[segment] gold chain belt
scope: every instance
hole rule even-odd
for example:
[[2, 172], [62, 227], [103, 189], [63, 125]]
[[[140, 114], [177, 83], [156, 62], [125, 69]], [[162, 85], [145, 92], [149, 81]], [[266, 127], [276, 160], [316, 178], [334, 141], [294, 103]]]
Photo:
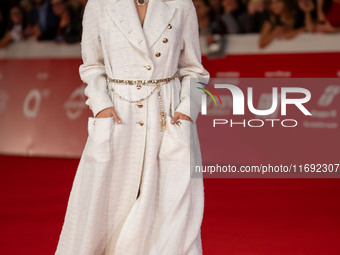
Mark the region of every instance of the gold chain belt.
[[[166, 127], [165, 112], [164, 113], [161, 91], [160, 86], [166, 84], [170, 81], [174, 79], [178, 76], [178, 70], [174, 75], [168, 78], [159, 79], [143, 80], [134, 80], [114, 79], [107, 76], [107, 79], [106, 79], [108, 87], [111, 91], [121, 99], [130, 103], [136, 103], [139, 107], [141, 106], [141, 102], [147, 99], [154, 93], [157, 88], [158, 90], [158, 95], [160, 107], [161, 125], [163, 131]], [[114, 90], [113, 86], [109, 86], [110, 81], [111, 82], [112, 82], [124, 85], [132, 85], [136, 86], [137, 89], [141, 89], [142, 86], [154, 86], [154, 88], [148, 96], [135, 100], [131, 100], [121, 96]]]

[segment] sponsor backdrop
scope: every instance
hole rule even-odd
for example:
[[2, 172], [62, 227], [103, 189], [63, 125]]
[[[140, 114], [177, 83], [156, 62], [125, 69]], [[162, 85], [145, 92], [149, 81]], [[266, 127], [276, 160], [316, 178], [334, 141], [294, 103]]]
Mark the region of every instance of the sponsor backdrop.
[[[197, 122], [204, 163], [218, 162], [235, 164], [280, 163], [338, 163], [339, 129], [339, 113], [340, 85], [338, 77], [340, 77], [340, 49], [328, 52], [324, 49], [314, 49], [303, 52], [275, 51], [243, 53], [233, 53], [232, 46], [229, 45], [230, 52], [225, 57], [213, 59], [203, 55], [202, 62], [213, 78], [233, 78], [231, 83], [240, 86], [246, 98], [246, 88], [255, 83], [254, 90], [254, 107], [265, 109], [270, 103], [272, 86], [281, 87], [268, 81], [281, 80], [285, 78], [318, 78], [316, 79], [299, 79], [295, 86], [307, 88], [311, 93], [312, 97], [309, 103], [304, 106], [314, 115], [308, 117], [296, 111], [295, 116], [300, 125], [296, 128], [270, 127], [253, 128], [248, 125], [242, 126], [219, 125], [212, 128], [213, 118], [225, 119], [229, 121], [233, 118], [231, 93], [218, 89], [223, 105], [215, 105], [208, 95], [208, 114], [199, 116]], [[79, 77], [78, 69], [81, 62], [79, 46], [63, 46], [46, 43], [22, 44], [18, 43], [7, 50], [0, 50], [0, 154], [14, 154], [65, 157], [79, 157], [86, 142], [88, 117], [93, 115], [85, 103], [84, 85]], [[258, 119], [255, 115], [251, 116], [248, 112], [244, 119]], [[272, 78], [263, 83], [260, 78]], [[283, 119], [282, 116], [275, 115], [276, 119]], [[213, 79], [208, 89], [213, 86]], [[216, 101], [220, 104], [216, 95]], [[291, 118], [285, 115], [285, 119]], [[241, 120], [239, 115], [236, 119]]]

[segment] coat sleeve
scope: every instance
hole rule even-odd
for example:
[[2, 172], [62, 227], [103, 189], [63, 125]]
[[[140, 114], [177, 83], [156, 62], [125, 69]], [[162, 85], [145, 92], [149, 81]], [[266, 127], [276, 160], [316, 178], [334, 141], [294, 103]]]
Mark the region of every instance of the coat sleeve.
[[82, 81], [87, 84], [84, 90], [84, 94], [88, 97], [85, 103], [89, 106], [93, 113], [94, 117], [102, 110], [106, 108], [113, 107], [114, 105], [107, 91], [106, 82], [106, 75], [103, 55], [99, 32], [99, 24], [98, 20], [100, 16], [98, 2], [97, 0], [89, 0], [86, 4], [83, 16], [82, 25], [81, 52], [83, 63], [79, 67], [79, 73]]
[[198, 20], [195, 7], [191, 0], [188, 3], [188, 10], [183, 11], [184, 18], [183, 31], [183, 47], [180, 54], [178, 66], [179, 72], [179, 78], [181, 82], [180, 101], [175, 111], [180, 112], [190, 117], [193, 122], [195, 122], [201, 109], [201, 96], [205, 92], [197, 87], [204, 87], [205, 86], [197, 82], [208, 83], [210, 76], [209, 72], [205, 69], [201, 63], [201, 53], [199, 37], [199, 33]]

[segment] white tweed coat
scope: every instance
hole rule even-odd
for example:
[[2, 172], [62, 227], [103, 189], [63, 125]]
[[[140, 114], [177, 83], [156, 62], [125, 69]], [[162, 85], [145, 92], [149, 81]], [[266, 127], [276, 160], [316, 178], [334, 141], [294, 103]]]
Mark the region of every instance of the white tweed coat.
[[[192, 0], [150, 0], [142, 28], [133, 0], [89, 0], [86, 6], [83, 19], [82, 52], [83, 63], [79, 69], [81, 78], [87, 85], [84, 91], [87, 97], [86, 103], [93, 112], [93, 116], [88, 119], [88, 136], [74, 180], [62, 229], [55, 255], [197, 255], [202, 254], [201, 236], [200, 232], [204, 206], [204, 190], [202, 178], [191, 178], [194, 164], [201, 164], [201, 153], [196, 126], [196, 120], [200, 111], [202, 90], [194, 88], [190, 80], [194, 78], [205, 83], [209, 80], [209, 74], [201, 64], [197, 16]], [[142, 103], [142, 107], [122, 100], [110, 91], [106, 83], [106, 75], [112, 78], [125, 79], [154, 79], [170, 77], [178, 70], [179, 76], [167, 84], [161, 86], [167, 125], [166, 130], [161, 131], [158, 95], [155, 93]], [[151, 86], [136, 87], [111, 83], [117, 93], [132, 100], [146, 97], [152, 90]], [[123, 124], [114, 123], [113, 118], [95, 118], [98, 112], [113, 105]], [[181, 120], [181, 126], [169, 123], [176, 110], [190, 116], [191, 120]], [[203, 87], [198, 82], [194, 87]], [[140, 186], [140, 196], [136, 197]]]

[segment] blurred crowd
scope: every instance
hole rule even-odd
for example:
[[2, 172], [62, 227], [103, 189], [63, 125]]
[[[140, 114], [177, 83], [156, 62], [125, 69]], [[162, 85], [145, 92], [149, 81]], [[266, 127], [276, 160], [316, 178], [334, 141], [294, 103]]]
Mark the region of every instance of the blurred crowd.
[[[197, 11], [200, 34], [206, 37], [208, 44], [213, 43], [215, 35], [250, 33], [260, 33], [259, 47], [266, 47], [274, 38], [290, 39], [302, 32], [332, 33], [340, 32], [340, 0], [193, 0]], [[12, 42], [24, 40], [52, 40], [62, 43], [76, 43], [81, 41], [82, 21], [83, 11], [88, 0], [1, 0], [0, 7], [0, 48], [6, 46]]]
[[329, 33], [340, 32], [340, 0], [193, 0], [196, 8], [199, 21], [200, 33], [206, 36], [207, 42], [213, 42], [213, 34], [221, 34], [260, 33], [260, 37], [259, 46], [262, 48], [268, 45], [274, 38], [290, 39], [302, 32], [308, 32]]
[[87, 0], [25, 0], [17, 1], [13, 0], [9, 1], [1, 0], [0, 7], [0, 48], [6, 46], [12, 42], [27, 40], [36, 40], [40, 41], [45, 40], [53, 40], [60, 43], [75, 43], [80, 42], [81, 38], [82, 24], [82, 19], [83, 13]]

